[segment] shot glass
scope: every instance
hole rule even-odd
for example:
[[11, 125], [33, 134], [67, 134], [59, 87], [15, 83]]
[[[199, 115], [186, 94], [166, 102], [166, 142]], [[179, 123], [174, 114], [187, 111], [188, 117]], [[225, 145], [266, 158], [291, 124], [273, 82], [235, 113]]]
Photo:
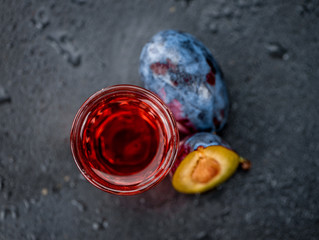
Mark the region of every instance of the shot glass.
[[176, 122], [171, 112], [162, 100], [153, 93], [140, 87], [132, 85], [115, 85], [98, 91], [86, 100], [78, 111], [73, 121], [70, 138], [72, 155], [80, 171], [87, 180], [96, 187], [106, 192], [121, 195], [131, 195], [143, 192], [158, 184], [169, 172], [174, 163], [178, 150], [179, 137]]

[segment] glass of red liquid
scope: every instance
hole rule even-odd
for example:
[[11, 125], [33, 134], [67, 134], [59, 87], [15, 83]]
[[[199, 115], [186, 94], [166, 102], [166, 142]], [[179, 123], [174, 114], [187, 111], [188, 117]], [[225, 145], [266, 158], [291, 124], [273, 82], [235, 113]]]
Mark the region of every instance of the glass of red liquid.
[[71, 150], [75, 161], [80, 171], [88, 181], [101, 190], [114, 194], [125, 195], [132, 195], [146, 191], [161, 181], [169, 172], [175, 160], [177, 154], [179, 138], [176, 122], [171, 112], [162, 100], [150, 91], [133, 85], [116, 85], [101, 90], [87, 99], [77, 112], [71, 130]]

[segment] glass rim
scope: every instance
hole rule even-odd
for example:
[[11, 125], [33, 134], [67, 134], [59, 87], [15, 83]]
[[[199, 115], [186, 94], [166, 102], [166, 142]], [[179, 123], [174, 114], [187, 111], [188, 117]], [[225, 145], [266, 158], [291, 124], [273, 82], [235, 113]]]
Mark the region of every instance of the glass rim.
[[[73, 158], [78, 168], [84, 177], [93, 185], [103, 191], [119, 195], [131, 195], [143, 192], [149, 189], [164, 179], [169, 172], [175, 161], [178, 151], [179, 137], [177, 125], [174, 117], [172, 113], [165, 103], [155, 94], [152, 92], [139, 86], [126, 84], [122, 84], [120, 85], [115, 85], [104, 88], [90, 96], [80, 107], [76, 114], [71, 127], [70, 140], [71, 150]], [[161, 160], [165, 159], [154, 172], [145, 179], [141, 180], [138, 184], [128, 185], [118, 185], [108, 182], [106, 178], [103, 178], [94, 173], [88, 165], [88, 159], [85, 155], [81, 143], [81, 137], [85, 123], [90, 112], [90, 107], [102, 100], [114, 94], [120, 95], [121, 94], [126, 95], [130, 93], [135, 94], [149, 100], [156, 105], [159, 109], [154, 109], [154, 112], [160, 110], [164, 117], [159, 119], [168, 126], [167, 132], [170, 132], [171, 139], [168, 144], [172, 144], [172, 147], [164, 152], [163, 153]], [[92, 177], [93, 174], [96, 177]]]

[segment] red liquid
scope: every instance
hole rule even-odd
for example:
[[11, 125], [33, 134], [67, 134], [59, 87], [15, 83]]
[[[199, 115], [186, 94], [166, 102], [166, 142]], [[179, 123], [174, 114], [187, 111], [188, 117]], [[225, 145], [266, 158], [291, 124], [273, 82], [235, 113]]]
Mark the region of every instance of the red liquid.
[[158, 120], [148, 105], [139, 101], [125, 97], [121, 97], [100, 105], [90, 113], [87, 120], [84, 128], [82, 142], [84, 151], [89, 162], [90, 167], [96, 171], [119, 176], [136, 174], [146, 168], [154, 159], [159, 148], [159, 124]]
[[89, 182], [103, 191], [123, 195], [131, 195], [143, 192], [157, 184], [167, 175], [175, 160], [177, 153], [179, 138], [176, 123], [168, 107], [158, 97], [148, 90], [132, 85], [116, 85], [101, 90], [86, 100], [77, 113], [73, 122], [70, 137], [72, 154], [79, 169]]

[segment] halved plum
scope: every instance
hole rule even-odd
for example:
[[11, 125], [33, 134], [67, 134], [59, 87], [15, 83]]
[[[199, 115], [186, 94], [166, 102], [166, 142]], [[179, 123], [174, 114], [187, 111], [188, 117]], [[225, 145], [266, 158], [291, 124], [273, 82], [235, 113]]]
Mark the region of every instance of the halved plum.
[[250, 168], [250, 162], [237, 154], [236, 152], [232, 150], [228, 144], [221, 139], [218, 135], [209, 133], [197, 133], [181, 143], [178, 156], [176, 162], [171, 171], [173, 187], [178, 191], [184, 193], [200, 193], [211, 189], [226, 181], [231, 176], [232, 176], [240, 164], [242, 169], [247, 170]]

